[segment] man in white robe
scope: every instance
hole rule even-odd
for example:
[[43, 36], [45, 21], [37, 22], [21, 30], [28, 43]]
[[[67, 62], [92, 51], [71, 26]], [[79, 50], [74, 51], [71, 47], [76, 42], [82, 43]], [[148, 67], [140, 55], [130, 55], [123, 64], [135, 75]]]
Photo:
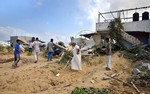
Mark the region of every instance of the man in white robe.
[[71, 61], [71, 69], [74, 70], [78, 70], [76, 71], [81, 70], [82, 70], [81, 66], [82, 68], [81, 63], [81, 53], [80, 49], [78, 45], [75, 44], [77, 43], [71, 43], [71, 44], [73, 47], [73, 57]]

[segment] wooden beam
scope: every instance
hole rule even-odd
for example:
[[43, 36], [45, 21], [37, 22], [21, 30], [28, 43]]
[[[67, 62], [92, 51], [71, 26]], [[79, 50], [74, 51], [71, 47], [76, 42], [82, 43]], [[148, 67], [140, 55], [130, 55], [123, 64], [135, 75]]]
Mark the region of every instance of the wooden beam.
[[107, 75], [107, 76], [112, 78], [125, 84], [131, 87], [131, 85], [124, 81], [118, 78], [112, 77], [110, 77], [112, 76], [106, 73], [104, 74]]
[[138, 94], [141, 94], [140, 90], [136, 87], [134, 83], [131, 81], [131, 83], [134, 88]]
[[54, 43], [53, 44], [61, 49], [65, 50], [66, 52], [66, 48], [58, 44]]

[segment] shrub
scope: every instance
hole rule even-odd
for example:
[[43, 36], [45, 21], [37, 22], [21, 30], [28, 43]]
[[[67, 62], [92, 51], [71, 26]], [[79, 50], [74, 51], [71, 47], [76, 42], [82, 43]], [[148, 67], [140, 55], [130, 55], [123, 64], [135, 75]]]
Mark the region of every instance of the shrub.
[[6, 48], [2, 45], [0, 45], [0, 51], [4, 51], [4, 48]]
[[88, 88], [82, 88], [76, 87], [72, 92], [71, 94], [108, 94], [112, 91], [108, 88], [102, 88], [102, 89], [90, 87]]
[[25, 52], [27, 52], [29, 49], [27, 45], [25, 48]]
[[8, 52], [11, 52], [12, 48], [11, 46], [7, 46], [6, 48]]

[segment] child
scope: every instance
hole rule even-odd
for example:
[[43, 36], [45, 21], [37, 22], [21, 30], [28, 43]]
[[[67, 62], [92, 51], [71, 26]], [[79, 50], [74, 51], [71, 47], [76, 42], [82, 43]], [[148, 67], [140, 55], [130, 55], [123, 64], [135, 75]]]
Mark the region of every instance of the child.
[[20, 55], [21, 51], [20, 44], [23, 42], [20, 40], [18, 38], [16, 42], [18, 43], [15, 45], [14, 56], [14, 63], [12, 64], [12, 68], [16, 68], [17, 66], [17, 64], [20, 60]]

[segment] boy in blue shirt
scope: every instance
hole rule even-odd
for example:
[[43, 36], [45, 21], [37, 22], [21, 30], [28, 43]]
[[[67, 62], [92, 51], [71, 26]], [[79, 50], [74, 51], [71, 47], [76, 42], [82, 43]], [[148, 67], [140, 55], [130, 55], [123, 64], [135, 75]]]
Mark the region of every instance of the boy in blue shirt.
[[17, 66], [17, 64], [20, 60], [20, 55], [21, 51], [20, 44], [23, 42], [20, 40], [18, 38], [16, 42], [18, 43], [15, 45], [14, 56], [14, 62], [12, 66], [12, 68], [16, 68]]

